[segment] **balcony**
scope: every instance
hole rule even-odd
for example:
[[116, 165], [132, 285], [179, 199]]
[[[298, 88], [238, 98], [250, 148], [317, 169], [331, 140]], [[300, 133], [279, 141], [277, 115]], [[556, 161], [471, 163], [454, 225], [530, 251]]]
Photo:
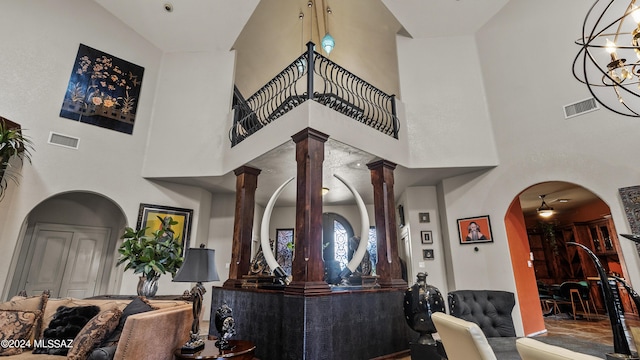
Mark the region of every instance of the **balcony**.
[[387, 94], [313, 50], [315, 45], [309, 41], [306, 51], [254, 94], [245, 100], [239, 90], [235, 88], [233, 101], [234, 119], [229, 134], [232, 147], [236, 145], [262, 128], [306, 101], [313, 100], [398, 140], [399, 122], [397, 117], [395, 96]]

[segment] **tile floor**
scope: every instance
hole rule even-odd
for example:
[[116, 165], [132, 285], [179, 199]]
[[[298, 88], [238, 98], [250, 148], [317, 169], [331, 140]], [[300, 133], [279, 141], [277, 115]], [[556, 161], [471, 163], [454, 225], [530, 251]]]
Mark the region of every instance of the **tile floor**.
[[[544, 318], [545, 326], [547, 330], [546, 334], [540, 336], [567, 335], [586, 340], [601, 343], [607, 345], [613, 345], [613, 337], [610, 322], [608, 316], [600, 314], [596, 315], [591, 315], [591, 320], [583, 319], [574, 320], [566, 314], [552, 315]], [[628, 330], [629, 326], [640, 327], [640, 320], [627, 318], [625, 322], [628, 337], [631, 350], [636, 352], [636, 348], [632, 336]]]

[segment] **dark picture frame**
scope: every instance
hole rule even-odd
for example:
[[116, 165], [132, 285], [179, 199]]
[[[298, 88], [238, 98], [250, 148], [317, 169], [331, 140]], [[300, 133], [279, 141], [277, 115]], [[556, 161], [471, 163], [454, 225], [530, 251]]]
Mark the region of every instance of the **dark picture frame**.
[[398, 205], [399, 224], [400, 227], [404, 227], [405, 225], [405, 217], [403, 205]]
[[424, 244], [433, 244], [433, 240], [432, 231], [428, 230], [424, 231], [422, 231], [420, 232], [421, 236], [421, 243]]
[[139, 209], [137, 224], [137, 229], [142, 229], [146, 227], [145, 236], [152, 236], [153, 233], [161, 228], [161, 221], [157, 217], [163, 218], [167, 216], [171, 216], [173, 220], [179, 223], [171, 227], [175, 235], [183, 245], [183, 251], [189, 248], [191, 228], [193, 213], [192, 209], [174, 207], [141, 203]]
[[430, 214], [427, 212], [420, 212], [419, 215], [419, 222], [422, 223], [429, 223], [430, 221]]
[[144, 71], [144, 67], [132, 63], [84, 44], [80, 43], [60, 112], [61, 117], [84, 123], [90, 124], [132, 135], [141, 90]]
[[426, 260], [434, 260], [435, 258], [434, 249], [423, 249], [423, 259]]
[[[460, 244], [466, 244], [489, 243], [493, 242], [493, 239], [489, 215], [481, 215], [483, 216], [478, 216], [459, 219], [457, 220]], [[478, 230], [477, 232], [472, 230]]]

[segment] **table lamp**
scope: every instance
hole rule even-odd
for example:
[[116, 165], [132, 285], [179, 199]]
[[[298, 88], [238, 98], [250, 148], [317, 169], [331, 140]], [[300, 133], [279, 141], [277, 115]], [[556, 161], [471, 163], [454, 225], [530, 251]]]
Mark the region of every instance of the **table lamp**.
[[215, 250], [205, 248], [203, 243], [199, 248], [191, 248], [186, 251], [183, 264], [172, 281], [177, 282], [191, 282], [196, 284], [191, 290], [191, 294], [193, 306], [193, 321], [190, 336], [190, 338], [180, 350], [184, 353], [193, 353], [204, 349], [204, 340], [199, 337], [199, 320], [202, 304], [203, 295], [206, 291], [201, 282], [217, 281], [219, 278], [216, 268], [215, 261]]

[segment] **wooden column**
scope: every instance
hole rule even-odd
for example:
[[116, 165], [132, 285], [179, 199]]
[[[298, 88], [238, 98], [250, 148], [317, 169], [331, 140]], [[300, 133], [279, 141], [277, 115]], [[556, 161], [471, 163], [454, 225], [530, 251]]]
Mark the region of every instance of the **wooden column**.
[[375, 221], [378, 251], [378, 262], [376, 266], [376, 271], [379, 278], [379, 283], [381, 287], [394, 288], [407, 288], [407, 282], [402, 279], [402, 275], [399, 256], [398, 255], [394, 189], [394, 170], [397, 164], [384, 160], [379, 160], [367, 164], [371, 173], [371, 177], [374, 193], [374, 201]]
[[329, 136], [311, 128], [307, 128], [291, 137], [296, 144], [297, 180], [297, 191], [294, 259], [292, 265], [292, 283], [286, 288], [285, 293], [311, 295], [330, 293], [330, 287], [324, 280], [324, 262], [322, 256], [322, 192], [324, 149], [324, 144]]
[[229, 270], [229, 277], [222, 286], [228, 288], [240, 287], [242, 282], [242, 276], [248, 274], [250, 268], [251, 256], [251, 246], [254, 217], [255, 199], [255, 195], [257, 187], [257, 179], [261, 170], [247, 166], [243, 166], [233, 171], [237, 177], [236, 182], [236, 196], [233, 237], [232, 252], [232, 257]]

